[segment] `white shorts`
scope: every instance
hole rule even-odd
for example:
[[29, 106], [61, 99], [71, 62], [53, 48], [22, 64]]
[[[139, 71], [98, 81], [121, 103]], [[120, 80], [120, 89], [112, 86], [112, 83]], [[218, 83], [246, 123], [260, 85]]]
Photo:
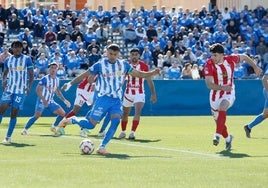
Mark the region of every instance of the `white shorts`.
[[228, 109], [229, 108], [234, 104], [235, 99], [235, 95], [233, 94], [226, 94], [221, 97], [221, 98], [214, 101], [213, 102], [210, 98], [210, 103], [212, 114], [214, 119], [217, 120], [218, 116], [218, 111], [220, 104], [223, 100], [227, 100], [229, 103]]
[[89, 92], [83, 89], [77, 88], [76, 92], [76, 96], [75, 100], [74, 105], [77, 105], [81, 107], [86, 102], [89, 106], [93, 104], [93, 100], [94, 94], [96, 92]]
[[134, 94], [136, 95], [129, 94], [125, 94], [123, 100], [123, 106], [126, 107], [130, 107], [134, 106], [135, 103], [140, 102], [145, 103], [145, 94]]

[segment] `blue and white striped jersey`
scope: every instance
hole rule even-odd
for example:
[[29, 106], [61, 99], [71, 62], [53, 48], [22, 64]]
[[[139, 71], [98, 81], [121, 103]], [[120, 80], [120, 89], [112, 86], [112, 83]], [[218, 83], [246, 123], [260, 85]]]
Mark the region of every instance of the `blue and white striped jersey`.
[[133, 70], [132, 66], [127, 62], [123, 60], [118, 60], [114, 63], [110, 63], [108, 59], [107, 58], [103, 58], [91, 66], [89, 70], [90, 74], [94, 74], [92, 75], [98, 74], [98, 78], [97, 79], [99, 88], [98, 91], [98, 97], [106, 95], [114, 98], [118, 98], [122, 99], [122, 94], [123, 96], [122, 90], [122, 86], [124, 82], [125, 78], [125, 76]]
[[55, 101], [53, 100], [56, 89], [59, 87], [59, 78], [57, 77], [53, 78], [49, 75], [45, 75], [47, 76], [42, 77], [38, 84], [38, 85], [43, 86], [42, 94], [48, 103]]
[[9, 71], [7, 77], [7, 86], [6, 91], [9, 92], [16, 94], [24, 94], [27, 87], [28, 71], [33, 69], [33, 66], [31, 58], [29, 56], [21, 54], [19, 57], [14, 57], [16, 56], [12, 55], [5, 60], [4, 65], [4, 69], [8, 69]]

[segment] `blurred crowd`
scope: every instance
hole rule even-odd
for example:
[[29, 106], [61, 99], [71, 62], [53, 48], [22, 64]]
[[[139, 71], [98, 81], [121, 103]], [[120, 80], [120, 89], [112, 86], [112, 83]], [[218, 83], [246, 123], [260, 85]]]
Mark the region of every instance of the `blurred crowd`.
[[[53, 61], [61, 64], [57, 75], [64, 80], [74, 77], [105, 56], [105, 47], [113, 42], [113, 37], [115, 33], [122, 37], [124, 49], [130, 49], [134, 47], [139, 48], [141, 59], [147, 63], [152, 69], [157, 67], [162, 69], [162, 74], [154, 79], [204, 79], [203, 71], [205, 62], [210, 56], [209, 46], [214, 43], [220, 43], [224, 45], [226, 54], [245, 53], [254, 59], [257, 65], [265, 71], [268, 63], [268, 9], [260, 6], [250, 10], [246, 4], [239, 12], [235, 7], [225, 8], [222, 12], [215, 5], [210, 11], [204, 6], [197, 10], [191, 11], [186, 8], [180, 7], [167, 10], [164, 5], [158, 9], [154, 4], [150, 10], [146, 10], [143, 6], [126, 10], [123, 4], [120, 8], [114, 7], [110, 10], [103, 10], [103, 6], [99, 5], [97, 10], [91, 10], [86, 6], [81, 10], [71, 10], [68, 4], [64, 10], [59, 10], [52, 4], [48, 10], [41, 4], [34, 8], [30, 2], [24, 9], [18, 10], [11, 2], [10, 7], [4, 8], [0, 3], [0, 65], [2, 70], [5, 58], [12, 54], [10, 46], [11, 35], [23, 41], [23, 53], [28, 55], [32, 58], [35, 68], [35, 74], [36, 80], [47, 73], [48, 64]], [[242, 62], [235, 68], [235, 79], [256, 78], [252, 69], [248, 64]], [[128, 58], [123, 54], [122, 58]]]

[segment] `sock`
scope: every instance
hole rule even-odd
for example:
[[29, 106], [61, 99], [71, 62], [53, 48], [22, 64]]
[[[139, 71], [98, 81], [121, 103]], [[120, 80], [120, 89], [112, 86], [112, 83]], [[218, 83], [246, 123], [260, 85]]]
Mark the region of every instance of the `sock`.
[[34, 124], [37, 119], [34, 115], [33, 117], [30, 118], [24, 128], [25, 129], [27, 130]]
[[72, 119], [72, 124], [77, 124], [82, 128], [90, 129], [94, 129], [95, 127], [95, 125], [91, 123], [91, 122], [86, 119]]
[[55, 127], [57, 127], [59, 123], [63, 118], [63, 117], [58, 115], [56, 118], [56, 119], [53, 125]]
[[248, 124], [248, 128], [252, 129], [252, 128], [262, 122], [264, 119], [262, 115], [263, 114], [259, 114], [252, 122]]
[[231, 140], [231, 139], [230, 135], [229, 135], [225, 138], [226, 142], [230, 142]]
[[120, 118], [114, 118], [112, 119], [111, 120], [111, 124], [105, 136], [100, 145], [101, 148], [105, 148], [105, 147], [107, 144], [113, 137], [115, 133], [120, 122]]
[[122, 119], [121, 123], [121, 127], [122, 131], [126, 131], [126, 129], [128, 121], [123, 121]]
[[105, 130], [108, 125], [110, 121], [110, 116], [108, 115], [107, 114], [104, 120], [101, 128], [99, 132], [100, 133], [102, 133], [104, 130], [105, 132]]
[[226, 119], [226, 111], [219, 111], [219, 113], [216, 123], [217, 127], [216, 129], [216, 133], [220, 134], [221, 136], [223, 132], [226, 127], [225, 125]]
[[69, 118], [75, 115], [76, 114], [72, 111], [74, 110], [71, 111], [64, 117]]
[[11, 137], [12, 134], [14, 130], [17, 120], [17, 118], [11, 118], [10, 120], [8, 129], [6, 137]]
[[139, 124], [139, 120], [133, 120], [132, 125], [132, 129], [130, 129], [134, 132], [135, 132]]
[[3, 116], [4, 115], [0, 115], [0, 124], [1, 124]]

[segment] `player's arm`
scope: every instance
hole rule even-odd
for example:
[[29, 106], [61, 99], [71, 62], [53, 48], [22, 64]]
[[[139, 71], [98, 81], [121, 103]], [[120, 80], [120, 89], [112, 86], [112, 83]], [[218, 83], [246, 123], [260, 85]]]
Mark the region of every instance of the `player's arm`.
[[26, 89], [26, 93], [29, 94], [31, 88], [34, 80], [34, 71], [35, 70], [32, 69], [28, 70], [29, 77], [29, 81], [28, 86]]
[[251, 65], [254, 70], [255, 74], [258, 76], [260, 76], [262, 72], [262, 71], [256, 64], [248, 55], [244, 54], [240, 54], [239, 57], [240, 55], [240, 60], [241, 62], [244, 61], [248, 63], [250, 65]]
[[86, 71], [82, 73], [73, 79], [69, 82], [64, 84], [61, 89], [66, 91], [74, 84], [80, 82], [86, 77], [90, 76], [89, 70], [86, 70]]
[[66, 100], [61, 91], [58, 87], [55, 92], [59, 99], [63, 101], [65, 105], [69, 108], [71, 105], [71, 103], [67, 100]]
[[2, 76], [2, 91], [4, 91], [6, 87], [7, 81], [7, 77], [9, 70], [8, 69], [4, 69]]
[[151, 78], [152, 77], [148, 77], [146, 78], [151, 94], [151, 98], [150, 99], [152, 103], [155, 103], [157, 100], [155, 88], [154, 84]]
[[42, 100], [44, 106], [47, 107], [48, 106], [48, 102], [42, 94], [42, 91], [44, 86], [43, 86], [39, 84], [38, 84], [36, 88], [36, 93], [38, 97]]
[[161, 70], [157, 68], [158, 69], [156, 69], [152, 71], [147, 72], [141, 71], [135, 70], [137, 69], [132, 69], [131, 73], [130, 71], [129, 74], [134, 77], [145, 78], [160, 74]]
[[209, 88], [211, 90], [220, 90], [224, 91], [229, 92], [232, 90], [232, 87], [227, 85], [221, 86], [223, 85], [219, 85], [214, 83], [214, 79], [213, 76], [205, 76], [205, 81], [207, 88]]

